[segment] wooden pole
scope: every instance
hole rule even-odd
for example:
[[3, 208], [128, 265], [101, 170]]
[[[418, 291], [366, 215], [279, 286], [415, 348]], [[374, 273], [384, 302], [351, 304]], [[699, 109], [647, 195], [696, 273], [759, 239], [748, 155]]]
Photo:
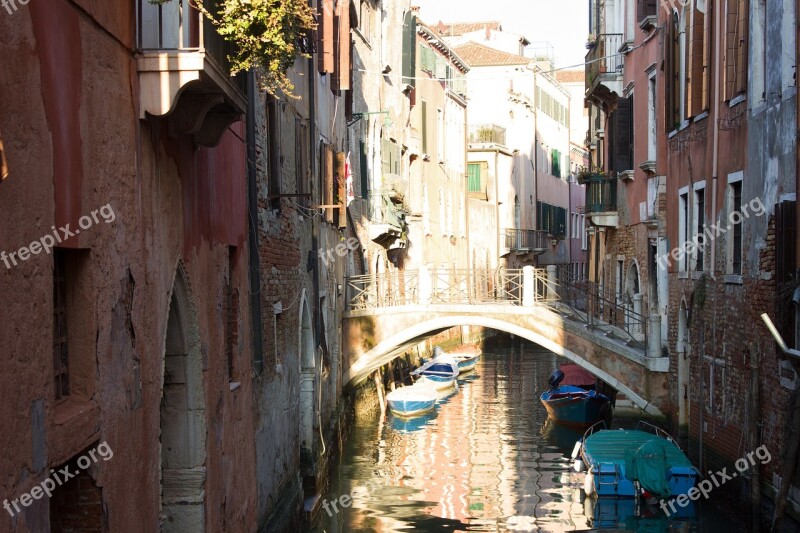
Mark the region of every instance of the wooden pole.
[[[786, 508], [789, 490], [792, 484], [794, 474], [797, 464], [798, 449], [800, 449], [800, 386], [794, 392], [791, 411], [789, 415], [789, 432], [783, 458], [783, 465], [781, 473], [781, 486], [776, 499], [772, 527], [772, 531], [780, 531], [781, 522]], [[797, 363], [792, 363], [796, 372], [800, 372]]]
[[[760, 376], [758, 356], [759, 350], [754, 347], [751, 350], [751, 395], [750, 415], [748, 423], [750, 436], [750, 447], [751, 451], [756, 450], [760, 444], [760, 436], [758, 430], [758, 420], [760, 420]], [[751, 476], [751, 531], [760, 531], [761, 490], [760, 464], [756, 463], [753, 466]]]
[[386, 409], [383, 386], [383, 382], [380, 369], [374, 373], [374, 379], [379, 402], [382, 414], [384, 414]]

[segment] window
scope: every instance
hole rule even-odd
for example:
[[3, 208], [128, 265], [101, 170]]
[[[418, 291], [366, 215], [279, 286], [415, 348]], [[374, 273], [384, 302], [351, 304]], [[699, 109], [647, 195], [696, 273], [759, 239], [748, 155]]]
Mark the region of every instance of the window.
[[365, 141], [359, 141], [359, 159], [360, 177], [361, 197], [364, 199], [368, 199], [369, 195], [369, 185], [370, 179], [368, 157], [366, 145]]
[[728, 0], [727, 4], [728, 8], [726, 23], [725, 45], [726, 49], [725, 60], [725, 100], [730, 100], [745, 92], [747, 88], [747, 53], [749, 9], [749, 0]]
[[783, 0], [783, 7], [782, 28], [781, 33], [783, 54], [781, 59], [782, 79], [782, 86], [784, 90], [790, 87], [796, 86], [795, 72], [796, 54], [789, 52], [785, 52], [795, 50], [796, 34], [795, 30], [796, 18], [795, 0]]
[[617, 259], [616, 280], [616, 301], [618, 304], [622, 302], [623, 289], [624, 277], [624, 259]]
[[561, 153], [557, 150], [553, 149], [551, 153], [552, 163], [552, 176], [561, 178]]
[[332, 73], [334, 69], [334, 0], [319, 0], [319, 10], [322, 12], [317, 14], [317, 19], [319, 23], [317, 31], [319, 41], [317, 46], [318, 54], [318, 70], [321, 74]]
[[59, 400], [70, 395], [69, 364], [69, 355], [67, 333], [66, 256], [68, 252], [61, 249], [55, 249], [53, 253], [54, 264], [53, 269], [53, 359], [54, 371], [55, 399]]
[[279, 209], [281, 204], [281, 180], [280, 147], [280, 128], [279, 105], [278, 100], [271, 96], [268, 96], [267, 109], [268, 133], [268, 142], [269, 204], [272, 209]]
[[687, 47], [688, 63], [687, 67], [688, 75], [686, 81], [687, 88], [688, 108], [687, 112], [689, 116], [696, 116], [708, 109], [709, 95], [709, 79], [710, 45], [709, 41], [710, 27], [706, 26], [711, 23], [712, 17], [706, 17], [705, 12], [700, 9], [697, 1], [689, 5], [690, 26]]
[[694, 191], [694, 241], [696, 245], [696, 250], [694, 254], [694, 267], [695, 271], [704, 271], [704, 256], [706, 241], [704, 224], [705, 226], [705, 192], [704, 188], [700, 188]]
[[766, 81], [766, 0], [755, 0], [753, 8], [753, 17], [752, 34], [749, 39], [752, 44], [752, 89], [752, 97], [757, 103], [766, 99], [765, 89]]
[[562, 238], [566, 236], [566, 226], [567, 210], [561, 207], [553, 206], [543, 202], [537, 202], [537, 229], [547, 232], [550, 236]]
[[[729, 218], [732, 240], [730, 248], [731, 252], [731, 258], [729, 262], [730, 270], [731, 274], [742, 275], [742, 231], [743, 227], [742, 220], [742, 181], [731, 183], [729, 197], [730, 203]], [[734, 216], [735, 212], [739, 216]]]
[[487, 186], [486, 186], [488, 171], [488, 162], [468, 163], [468, 190], [470, 198], [476, 198], [487, 199]]
[[[688, 192], [679, 194], [679, 225], [678, 229], [679, 233], [678, 240], [678, 250], [685, 251], [688, 238], [689, 219], [688, 217], [689, 213]], [[679, 271], [687, 271], [687, 263], [686, 254], [682, 253], [678, 254], [679, 260]]]
[[657, 0], [637, 0], [637, 20], [641, 22], [648, 17], [652, 17], [657, 16]]
[[302, 206], [307, 206], [309, 202], [307, 196], [302, 196], [310, 193], [310, 172], [308, 154], [308, 145], [309, 141], [308, 130], [308, 126], [298, 116], [295, 120], [295, 160], [296, 192], [300, 195], [297, 200]]
[[437, 108], [437, 154], [439, 162], [445, 162], [445, 129], [444, 114], [442, 108]]
[[[334, 151], [332, 145], [323, 144], [321, 153], [322, 159], [322, 163], [321, 167], [323, 170], [322, 174], [323, 182], [323, 201], [325, 205], [333, 205], [336, 185], [334, 178]], [[329, 207], [325, 209], [325, 221], [329, 223], [334, 223], [334, 208]]]
[[359, 31], [365, 40], [369, 41], [371, 33], [372, 11], [369, 0], [361, 0], [360, 4], [359, 21]]
[[427, 155], [428, 152], [428, 122], [427, 103], [424, 99], [421, 102], [421, 132], [422, 152]]
[[451, 235], [451, 236], [455, 235], [454, 228], [454, 213], [453, 198], [453, 194], [452, 190], [448, 191], [446, 200], [447, 204], [447, 234]]
[[443, 189], [439, 188], [439, 227], [441, 235], [445, 235], [446, 231], [446, 216], [445, 195]]
[[[416, 87], [416, 69], [417, 57], [416, 50], [417, 28], [417, 17], [410, 11], [405, 14], [403, 32], [403, 49], [402, 68], [403, 84], [412, 87]], [[420, 45], [420, 50], [424, 49]]]
[[620, 98], [618, 102], [618, 107], [611, 116], [611, 159], [609, 166], [610, 169], [617, 172], [622, 172], [634, 169], [633, 162], [633, 95], [626, 98]]
[[677, 12], [673, 12], [671, 23], [668, 28], [666, 39], [665, 52], [666, 73], [665, 86], [666, 91], [665, 120], [664, 128], [668, 132], [677, 128], [683, 118], [682, 105], [683, 82], [685, 78], [683, 70], [682, 22]]
[[648, 82], [648, 146], [647, 161], [656, 161], [657, 155], [656, 112], [656, 75], [655, 70], [650, 75]]
[[582, 236], [582, 245], [581, 249], [584, 251], [588, 250], [588, 229], [586, 226], [585, 215], [581, 215], [580, 221]]

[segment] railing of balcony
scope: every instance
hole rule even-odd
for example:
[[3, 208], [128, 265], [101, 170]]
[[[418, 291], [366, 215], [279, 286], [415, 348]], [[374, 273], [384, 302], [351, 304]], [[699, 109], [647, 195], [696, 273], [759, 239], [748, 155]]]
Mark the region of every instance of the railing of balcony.
[[585, 205], [578, 209], [581, 213], [586, 214], [609, 212], [617, 212], [617, 178], [599, 174], [597, 175], [592, 175], [582, 181], [586, 187]]
[[505, 248], [509, 250], [522, 250], [547, 249], [549, 241], [548, 232], [541, 230], [505, 229], [504, 232], [505, 244]]
[[469, 128], [469, 143], [493, 143], [503, 145], [506, 143], [506, 129], [500, 126], [493, 124], [481, 124], [477, 125], [471, 125]]
[[600, 34], [592, 44], [589, 52], [586, 57], [586, 85], [587, 89], [592, 88], [600, 75], [617, 73], [621, 74], [623, 66], [623, 56], [619, 54], [619, 50], [623, 43], [623, 34]]
[[[154, 4], [147, 0], [137, 0], [137, 10], [138, 28], [137, 37], [139, 50], [147, 51], [205, 52], [226, 74], [230, 74], [231, 64], [228, 58], [235, 52], [235, 46], [221, 37], [212, 22], [196, 8], [191, 0], [173, 0], [160, 4]], [[246, 93], [246, 76], [242, 72], [230, 80], [241, 92]], [[216, 15], [219, 8], [217, 1], [205, 2], [206, 7], [212, 15]]]

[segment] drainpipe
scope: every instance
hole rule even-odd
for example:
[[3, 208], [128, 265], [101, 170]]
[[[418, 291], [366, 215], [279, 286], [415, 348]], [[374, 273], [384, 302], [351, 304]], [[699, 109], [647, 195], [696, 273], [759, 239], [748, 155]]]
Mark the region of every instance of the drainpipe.
[[247, 193], [249, 268], [249, 273], [251, 300], [251, 324], [253, 335], [253, 363], [257, 375], [263, 370], [263, 328], [261, 308], [261, 281], [259, 261], [258, 212], [256, 159], [255, 97], [256, 90], [256, 83], [254, 70], [250, 70], [247, 74], [246, 148], [247, 158]]
[[[313, 54], [307, 59], [308, 73], [309, 107], [309, 128], [311, 173], [312, 185], [309, 189], [313, 191], [316, 181], [319, 152], [317, 139], [316, 118], [316, 68]], [[319, 306], [320, 296], [319, 271], [319, 262], [315, 255], [312, 264], [313, 274], [312, 278], [314, 301], [313, 307], [315, 316], [315, 344], [320, 346], [320, 340], [325, 333], [321, 327], [322, 311]], [[312, 253], [319, 248], [319, 217], [311, 217], [312, 229], [311, 233], [312, 247]], [[309, 0], [309, 6], [313, 8], [313, 0]]]
[[499, 208], [499, 167], [498, 169], [499, 161], [499, 151], [495, 150], [495, 164], [494, 168], [495, 180], [495, 214], [498, 233], [496, 240], [496, 258], [497, 264], [494, 268], [499, 268], [500, 264], [500, 236], [499, 231], [501, 228]]
[[[713, 2], [709, 4], [714, 11], [714, 19], [715, 29], [714, 33], [715, 45], [715, 60], [714, 91], [714, 123], [713, 146], [712, 171], [712, 217], [717, 218], [718, 163], [719, 157], [719, 132], [720, 92], [721, 45], [721, 10]], [[711, 248], [710, 267], [711, 277], [715, 279], [716, 261], [716, 245], [712, 243]]]

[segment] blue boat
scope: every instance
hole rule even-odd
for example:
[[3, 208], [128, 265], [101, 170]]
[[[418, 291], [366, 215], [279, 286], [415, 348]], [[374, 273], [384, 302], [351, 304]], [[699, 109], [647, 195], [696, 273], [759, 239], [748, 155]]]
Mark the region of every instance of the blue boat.
[[541, 394], [540, 399], [548, 413], [549, 417], [558, 422], [567, 425], [582, 427], [590, 426], [601, 420], [610, 420], [611, 412], [610, 399], [605, 395], [594, 390], [589, 390], [573, 385], [559, 385], [565, 376], [561, 370], [556, 370], [550, 377], [549, 381], [551, 388]]
[[389, 408], [394, 415], [402, 417], [412, 417], [422, 415], [430, 412], [434, 409], [437, 398], [436, 392], [431, 387], [416, 386], [402, 387], [397, 389], [387, 394], [386, 399]]
[[666, 432], [642, 421], [635, 430], [608, 430], [599, 428], [604, 422], [600, 422], [587, 430], [580, 446], [580, 455], [587, 472], [584, 488], [589, 495], [595, 494], [600, 497], [633, 497], [648, 496], [665, 499], [685, 494], [696, 484], [699, 472]]
[[459, 372], [457, 363], [439, 359], [435, 359], [426, 363], [421, 367], [411, 372], [412, 376], [421, 376], [417, 383], [428, 384], [440, 390], [448, 388], [454, 385]]

